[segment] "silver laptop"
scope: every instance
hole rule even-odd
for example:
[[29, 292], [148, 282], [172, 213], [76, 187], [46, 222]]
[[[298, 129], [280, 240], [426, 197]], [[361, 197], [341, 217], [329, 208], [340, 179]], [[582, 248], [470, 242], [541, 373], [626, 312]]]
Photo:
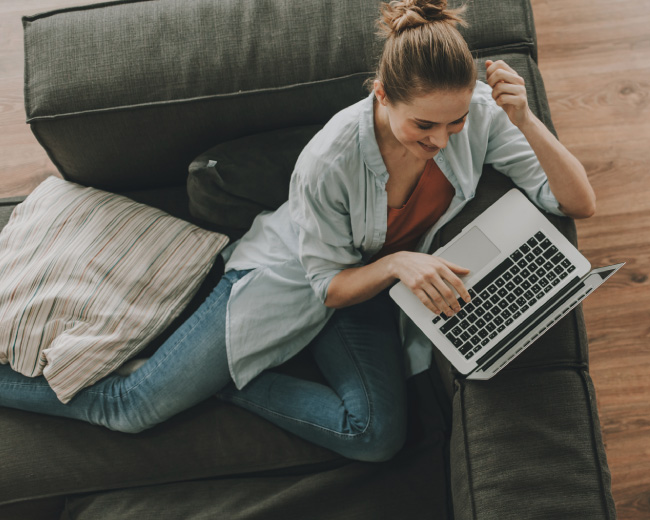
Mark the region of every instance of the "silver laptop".
[[512, 189], [469, 224], [456, 238], [433, 254], [471, 270], [468, 275], [461, 277], [471, 296], [470, 304], [458, 297], [461, 310], [452, 317], [434, 314], [401, 281], [391, 288], [390, 295], [458, 371], [469, 379], [490, 379], [620, 268], [624, 263], [593, 269], [588, 261], [518, 189]]

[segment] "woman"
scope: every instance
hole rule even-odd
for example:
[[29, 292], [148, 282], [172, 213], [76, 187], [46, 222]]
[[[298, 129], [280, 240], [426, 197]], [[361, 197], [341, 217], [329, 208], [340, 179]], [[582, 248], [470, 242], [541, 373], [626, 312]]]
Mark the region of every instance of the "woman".
[[[404, 443], [406, 419], [405, 376], [427, 368], [432, 346], [410, 322], [400, 332], [395, 308], [385, 289], [401, 279], [433, 312], [450, 315], [459, 310], [458, 295], [468, 301], [469, 295], [459, 278], [468, 270], [427, 254], [434, 233], [472, 198], [484, 163], [489, 162], [513, 179], [542, 209], [561, 215], [585, 218], [594, 212], [594, 195], [581, 164], [558, 142], [529, 110], [522, 79], [506, 63], [487, 61], [487, 85], [476, 81], [475, 65], [466, 44], [455, 27], [462, 12], [447, 10], [445, 0], [407, 0], [383, 5], [382, 25], [388, 36], [370, 96], [336, 115], [303, 151], [295, 167], [288, 202], [276, 211], [258, 216], [249, 232], [225, 252], [226, 274], [201, 307], [144, 364], [127, 376], [112, 375], [78, 393], [69, 404], [61, 404], [43, 378], [30, 379], [0, 366], [0, 405], [84, 420], [121, 431], [138, 433], [215, 394], [261, 415], [277, 425], [350, 458], [377, 462], [392, 457]], [[308, 346], [329, 384], [302, 381], [270, 370]]]

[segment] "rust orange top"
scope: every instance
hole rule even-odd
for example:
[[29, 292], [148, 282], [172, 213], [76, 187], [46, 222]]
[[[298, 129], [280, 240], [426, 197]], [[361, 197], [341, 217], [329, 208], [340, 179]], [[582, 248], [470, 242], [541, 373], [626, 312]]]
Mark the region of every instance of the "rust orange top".
[[413, 251], [422, 235], [431, 228], [448, 208], [455, 194], [455, 190], [434, 161], [430, 159], [426, 164], [425, 168], [415, 188], [406, 202], [401, 208], [394, 208], [388, 207], [387, 232], [385, 243], [382, 248], [372, 259], [373, 261], [398, 251]]

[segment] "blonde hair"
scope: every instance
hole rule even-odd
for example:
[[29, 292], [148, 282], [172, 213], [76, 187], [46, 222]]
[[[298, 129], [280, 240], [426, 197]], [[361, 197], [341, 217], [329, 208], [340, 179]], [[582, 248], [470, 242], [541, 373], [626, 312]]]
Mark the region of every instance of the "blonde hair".
[[447, 8], [447, 0], [401, 0], [382, 4], [379, 23], [380, 31], [386, 38], [375, 79], [369, 81], [370, 85], [377, 78], [382, 84], [388, 100], [393, 104], [410, 101], [416, 95], [438, 90], [473, 89], [477, 78], [476, 66], [466, 42], [456, 27], [457, 24], [466, 25], [462, 17], [465, 7], [451, 10]]

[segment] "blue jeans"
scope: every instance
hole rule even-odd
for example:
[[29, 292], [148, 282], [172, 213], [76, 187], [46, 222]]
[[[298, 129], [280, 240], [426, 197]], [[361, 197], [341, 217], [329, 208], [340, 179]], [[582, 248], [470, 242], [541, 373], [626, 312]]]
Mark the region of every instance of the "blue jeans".
[[308, 346], [329, 385], [318, 384], [266, 370], [241, 390], [236, 389], [229, 374], [225, 344], [225, 312], [232, 284], [246, 273], [231, 271], [225, 275], [203, 304], [168, 339], [144, 365], [128, 376], [112, 375], [81, 391], [66, 405], [60, 402], [43, 377], [29, 378], [14, 371], [7, 365], [0, 365], [0, 405], [30, 411], [82, 420], [123, 432], [135, 433], [151, 427], [214, 395], [243, 407], [295, 434], [350, 458], [368, 461], [388, 460], [402, 447], [406, 433], [406, 405], [403, 355], [392, 302], [385, 292], [366, 302], [336, 311], [321, 333]]

